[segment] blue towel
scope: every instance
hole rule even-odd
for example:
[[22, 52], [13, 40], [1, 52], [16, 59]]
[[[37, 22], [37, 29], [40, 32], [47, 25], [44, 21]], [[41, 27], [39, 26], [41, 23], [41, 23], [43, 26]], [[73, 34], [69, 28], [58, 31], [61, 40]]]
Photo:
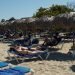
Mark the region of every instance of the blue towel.
[[0, 70], [0, 75], [24, 75], [24, 73], [17, 71], [10, 69], [6, 69], [4, 70]]
[[[17, 66], [9, 69], [0, 70], [0, 75], [26, 75], [24, 74], [30, 72], [30, 68], [26, 67]], [[8, 66], [8, 63], [4, 62], [0, 62], [0, 68]]]
[[14, 75], [12, 73], [2, 72], [0, 70], [0, 75]]
[[17, 71], [24, 73], [26, 73], [30, 72], [30, 68], [26, 67], [17, 66], [13, 68], [10, 69]]
[[8, 63], [4, 62], [0, 62], [0, 68], [8, 66]]
[[30, 72], [30, 68], [17, 66], [17, 67], [12, 68], [3, 70], [0, 70], [0, 75], [26, 75], [24, 74]]

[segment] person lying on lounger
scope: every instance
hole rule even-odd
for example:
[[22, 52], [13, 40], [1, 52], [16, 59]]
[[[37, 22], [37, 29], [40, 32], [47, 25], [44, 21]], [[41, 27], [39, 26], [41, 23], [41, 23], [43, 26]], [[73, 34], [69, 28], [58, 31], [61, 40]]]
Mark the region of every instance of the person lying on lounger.
[[19, 46], [16, 45], [9, 48], [23, 54], [31, 54], [35, 53], [34, 54], [39, 52], [43, 52], [39, 50], [36, 49], [38, 48], [34, 48], [28, 49], [27, 47]]

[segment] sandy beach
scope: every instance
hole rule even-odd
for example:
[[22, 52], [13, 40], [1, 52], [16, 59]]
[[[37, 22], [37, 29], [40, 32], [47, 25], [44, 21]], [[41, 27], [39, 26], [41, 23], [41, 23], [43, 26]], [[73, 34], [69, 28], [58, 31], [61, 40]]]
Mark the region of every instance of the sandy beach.
[[[64, 43], [62, 50], [61, 49], [56, 52], [52, 53], [51, 54], [48, 59], [49, 60], [44, 60], [36, 59], [38, 60], [34, 59], [29, 59], [24, 61], [23, 63], [17, 64], [15, 65], [27, 66], [33, 69], [34, 71], [34, 75], [75, 75], [75, 71], [74, 73], [71, 68], [73, 64], [74, 66], [75, 64], [75, 60], [70, 59], [73, 57], [69, 57], [68, 59], [67, 51], [68, 52], [72, 45], [72, 42], [68, 42], [70, 43]], [[5, 43], [0, 43], [0, 61], [7, 61], [7, 58], [6, 57], [8, 56], [7, 51], [8, 50], [10, 46], [9, 45], [11, 44]], [[60, 48], [60, 45], [59, 46]]]

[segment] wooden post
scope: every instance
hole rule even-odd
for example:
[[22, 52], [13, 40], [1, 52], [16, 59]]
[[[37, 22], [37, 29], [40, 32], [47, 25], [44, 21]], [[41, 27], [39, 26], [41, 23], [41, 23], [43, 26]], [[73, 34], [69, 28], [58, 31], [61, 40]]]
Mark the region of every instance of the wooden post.
[[75, 38], [74, 40], [75, 37], [73, 32], [73, 47], [75, 44], [74, 42]]

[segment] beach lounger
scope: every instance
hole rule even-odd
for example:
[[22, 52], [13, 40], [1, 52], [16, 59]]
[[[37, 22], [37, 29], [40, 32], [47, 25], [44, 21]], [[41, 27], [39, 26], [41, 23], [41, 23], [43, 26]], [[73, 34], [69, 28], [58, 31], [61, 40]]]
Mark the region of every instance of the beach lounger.
[[3, 69], [5, 69], [9, 67], [8, 65], [10, 64], [5, 62], [0, 61], [0, 70]]
[[33, 75], [33, 70], [27, 67], [23, 67], [19, 66], [13, 67], [9, 66], [9, 63], [4, 62], [0, 62], [0, 68], [2, 68], [8, 66], [10, 67], [5, 69], [0, 69], [0, 75], [25, 75], [30, 74], [28, 75]]
[[43, 51], [41, 51], [39, 50], [35, 51], [34, 50], [32, 54], [23, 54], [18, 52], [14, 50], [8, 50], [8, 55], [11, 61], [12, 60], [13, 60], [11, 56], [12, 53], [14, 56], [14, 57], [19, 64], [19, 60], [17, 59], [21, 59], [22, 61], [22, 62], [26, 59], [24, 58], [28, 58], [39, 57], [42, 61], [43, 59], [41, 55], [47, 52]]
[[0, 62], [0, 68], [8, 66], [8, 63], [2, 62]]
[[[60, 37], [56, 37], [58, 36], [54, 37], [54, 38], [49, 40], [48, 38], [47, 41], [46, 40], [44, 46], [48, 47], [47, 48], [47, 54], [46, 59], [48, 59], [48, 58], [51, 52], [52, 54], [54, 51], [55, 50], [50, 50], [50, 48], [54, 48], [52, 47], [56, 46], [61, 42], [62, 38]], [[61, 50], [63, 46], [63, 45], [62, 43]]]
[[25, 75], [29, 73], [31, 75], [32, 75], [31, 70], [31, 69], [27, 67], [22, 67], [18, 66], [16, 67], [10, 68], [8, 69], [0, 70], [0, 75]]

